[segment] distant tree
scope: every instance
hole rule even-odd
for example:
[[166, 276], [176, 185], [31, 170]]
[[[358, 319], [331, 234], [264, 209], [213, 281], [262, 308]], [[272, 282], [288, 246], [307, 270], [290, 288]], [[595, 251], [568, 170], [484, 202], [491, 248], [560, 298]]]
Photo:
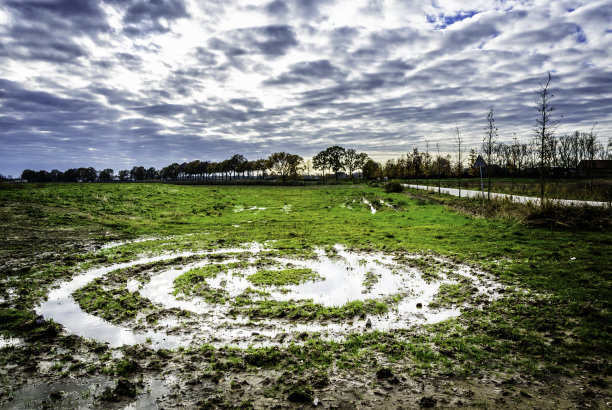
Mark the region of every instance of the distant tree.
[[331, 146], [325, 150], [328, 161], [329, 167], [334, 173], [337, 180], [338, 178], [338, 172], [344, 168], [344, 160], [346, 152], [345, 149], [339, 146]]
[[234, 154], [230, 160], [232, 170], [234, 173], [234, 178], [236, 174], [237, 173], [242, 174], [244, 177], [244, 173], [246, 170], [246, 165], [249, 161], [241, 154]]
[[511, 156], [512, 166], [511, 170], [512, 176], [512, 181], [511, 185], [513, 191], [514, 189], [514, 180], [518, 170], [517, 165], [519, 162], [520, 151], [520, 147], [517, 140], [516, 133], [514, 133], [513, 138], [513, 144], [511, 150]]
[[64, 181], [69, 182], [77, 182], [79, 179], [79, 170], [75, 168], [70, 168], [64, 172], [63, 179]]
[[254, 161], [246, 161], [246, 162], [243, 167], [243, 172], [246, 173], [247, 177], [247, 179], [251, 179], [251, 174], [253, 170]]
[[419, 151], [417, 147], [414, 147], [412, 152], [407, 155], [407, 165], [409, 169], [409, 175], [415, 178], [420, 178], [423, 174], [423, 157]]
[[134, 166], [130, 171], [130, 177], [135, 180], [137, 181], [141, 181], [145, 179], [146, 175], [146, 169], [142, 166]]
[[210, 180], [213, 179], [213, 175], [217, 172], [217, 164], [218, 163], [210, 161], [212, 162], [209, 162], [204, 171], [206, 176], [206, 179]]
[[428, 190], [429, 183], [429, 179], [431, 163], [431, 157], [429, 153], [429, 142], [430, 141], [426, 140], [426, 149], [424, 154], [423, 155], [423, 172], [426, 179], [426, 189]]
[[[161, 178], [168, 180], [176, 180], [178, 177], [180, 170], [180, 165], [177, 163], [173, 163], [161, 169], [160, 174]], [[121, 180], [121, 175], [120, 178]]]
[[124, 170], [120, 170], [118, 173], [118, 174], [120, 181], [124, 181], [128, 180], [130, 172], [130, 171], [126, 169]]
[[437, 172], [438, 182], [438, 194], [440, 194], [441, 188], [441, 171], [442, 171], [441, 167], [442, 163], [440, 153], [439, 144], [440, 143], [436, 142], [436, 153], [437, 151], [436, 159], [434, 164]]
[[381, 165], [377, 162], [373, 160], [368, 158], [362, 167], [362, 173], [364, 179], [373, 179], [377, 178], [381, 176]]
[[[597, 123], [594, 123], [589, 133], [584, 133], [585, 148], [586, 156], [588, 161], [594, 161], [597, 155], [602, 148], [598, 141], [598, 137], [594, 130]], [[595, 173], [591, 172], [591, 181], [590, 185], [592, 190], [594, 174]]]
[[397, 159], [388, 159], [384, 165], [382, 171], [383, 175], [389, 179], [396, 179], [400, 178], [401, 174], [400, 166]]
[[57, 169], [53, 169], [50, 173], [50, 175], [51, 181], [56, 182], [58, 182], [62, 180], [63, 178], [63, 173]]
[[93, 167], [89, 167], [87, 168], [83, 167], [78, 169], [79, 175], [79, 179], [83, 182], [94, 182], [97, 178], [97, 172]]
[[483, 142], [484, 153], [487, 159], [486, 161], [488, 169], [487, 168], [488, 190], [487, 199], [490, 200], [491, 182], [492, 158], [493, 149], [497, 139], [498, 135], [498, 129], [495, 125], [495, 121], [493, 111], [493, 107], [491, 107], [489, 112], [487, 116], [487, 124], [485, 128], [485, 134]]
[[159, 177], [159, 173], [154, 167], [150, 167], [146, 170], [145, 175], [146, 179], [158, 179]]
[[34, 182], [34, 180], [36, 177], [36, 171], [31, 170], [29, 169], [25, 169], [21, 174], [21, 179], [30, 182]]
[[343, 167], [348, 173], [351, 179], [353, 179], [353, 172], [358, 169], [361, 169], [367, 160], [368, 159], [367, 154], [363, 153], [358, 153], [353, 149], [347, 149], [345, 152], [342, 165]]
[[253, 168], [254, 170], [259, 172], [261, 177], [261, 178], [265, 178], [266, 174], [266, 170], [268, 169], [268, 160], [263, 158], [254, 161]]
[[468, 174], [470, 177], [474, 177], [479, 174], [479, 171], [474, 165], [477, 159], [478, 155], [477, 150], [473, 148], [469, 150], [468, 159]]
[[535, 102], [538, 113], [535, 123], [534, 131], [535, 141], [538, 147], [539, 159], [540, 185], [540, 192], [541, 206], [544, 206], [545, 194], [546, 175], [548, 171], [550, 156], [550, 141], [560, 120], [553, 119], [553, 113], [555, 110], [555, 106], [551, 104], [550, 100], [554, 97], [550, 89], [550, 83], [552, 79], [552, 75], [549, 71], [546, 82], [538, 81], [540, 89], [534, 91], [536, 95], [536, 100]]
[[310, 177], [313, 166], [313, 163], [311, 159], [303, 161], [304, 178]]
[[454, 140], [457, 148], [457, 174], [458, 178], [459, 198], [461, 198], [461, 183], [462, 165], [463, 141], [464, 143], [463, 137], [460, 133], [459, 127], [457, 122], [456, 124], [454, 136]]
[[326, 169], [330, 168], [330, 160], [327, 152], [325, 151], [321, 151], [313, 157], [313, 165], [314, 169], [316, 169], [322, 172], [323, 180], [325, 180]]
[[230, 175], [233, 170], [233, 165], [230, 158], [225, 160], [221, 161], [218, 166], [218, 171], [224, 176], [221, 178], [226, 180], [230, 179]]
[[268, 168], [272, 170], [272, 172], [280, 177], [284, 181], [288, 179], [295, 179], [298, 175], [300, 170], [300, 166], [303, 160], [299, 155], [292, 154], [285, 152], [278, 152], [271, 154], [268, 158]]
[[201, 161], [199, 160], [193, 160], [195, 161], [188, 162], [185, 166], [185, 172], [186, 174], [188, 179], [193, 179], [195, 175], [197, 175], [198, 174]]
[[99, 179], [102, 181], [107, 181], [112, 180], [114, 173], [113, 169], [107, 168], [99, 172]]

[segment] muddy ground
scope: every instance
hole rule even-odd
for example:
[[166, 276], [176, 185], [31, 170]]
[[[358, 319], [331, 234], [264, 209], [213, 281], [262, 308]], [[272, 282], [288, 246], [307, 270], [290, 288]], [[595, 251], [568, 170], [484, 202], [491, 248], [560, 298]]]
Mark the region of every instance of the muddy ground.
[[[231, 239], [234, 220], [215, 231], [213, 224], [206, 228], [212, 232], [182, 235], [127, 235], [122, 227], [109, 224], [85, 211], [3, 200], [0, 210], [2, 226], [0, 301], [0, 407], [4, 409], [57, 408], [405, 408], [612, 408], [610, 352], [610, 301], [605, 298], [610, 271], [597, 274], [590, 262], [600, 260], [600, 266], [608, 267], [609, 233], [576, 235], [572, 233], [537, 232], [542, 253], [527, 245], [480, 259], [473, 254], [447, 257], [492, 275], [502, 286], [501, 297], [484, 301], [460, 294], [446, 295], [462, 302], [461, 315], [438, 323], [409, 325], [383, 332], [367, 326], [367, 318], [377, 315], [366, 310], [352, 320], [356, 329], [338, 339], [329, 339], [316, 332], [296, 332], [278, 343], [252, 347], [236, 347], [229, 343], [194, 343], [168, 350], [151, 342], [113, 347], [105, 343], [80, 337], [46, 317], [39, 317], [37, 309], [51, 291], [91, 268], [136, 260], [143, 253], [159, 254], [159, 249], [171, 247], [176, 252], [216, 249], [245, 242]], [[403, 235], [411, 232], [367, 225], [351, 248], [362, 250], [404, 252]], [[577, 258], [578, 264], [557, 274], [566, 278], [578, 271], [573, 294], [560, 296], [538, 275], [532, 280], [514, 278], [513, 272], [552, 272], [557, 268], [555, 251], [571, 264]], [[490, 226], [477, 227], [488, 222], [469, 217], [469, 223], [479, 240], [497, 240], [496, 247], [509, 249], [533, 233], [530, 229], [511, 224], [503, 225], [513, 241], [488, 237]], [[382, 218], [381, 212], [395, 212], [388, 217], [418, 220], [416, 211], [433, 205], [407, 201], [400, 206], [371, 213], [368, 205], [361, 210], [364, 218]], [[299, 224], [284, 224], [284, 253], [309, 248], [298, 234]], [[108, 317], [108, 321], [138, 327], [140, 314], [151, 306], [144, 303], [132, 318]], [[167, 315], [190, 323], [180, 311], [157, 307], [155, 319], [160, 324]], [[159, 239], [101, 249], [102, 244], [142, 237]], [[424, 240], [442, 241], [443, 233], [424, 230], [414, 233]], [[102, 284], [106, 290], [123, 286], [128, 277]], [[139, 272], [146, 280], [158, 271], [154, 268]], [[195, 323], [176, 331], [188, 335], [194, 331]], [[254, 342], [260, 339], [255, 319], [251, 336]], [[573, 242], [578, 244], [565, 259], [565, 246]], [[362, 194], [356, 200], [342, 198], [341, 204], [358, 204]], [[284, 318], [295, 323], [320, 319]], [[338, 206], [339, 212], [358, 212], [354, 209]], [[321, 241], [330, 244], [341, 242], [335, 237]], [[273, 218], [260, 211], [267, 224]], [[100, 309], [95, 315], [109, 314], [110, 310]], [[435, 217], [447, 217], [446, 210]], [[431, 254], [438, 257], [434, 245]]]

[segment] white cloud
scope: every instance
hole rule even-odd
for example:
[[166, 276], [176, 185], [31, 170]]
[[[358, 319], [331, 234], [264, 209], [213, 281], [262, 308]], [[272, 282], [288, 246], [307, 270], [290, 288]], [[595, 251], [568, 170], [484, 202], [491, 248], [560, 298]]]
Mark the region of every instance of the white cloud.
[[[98, 149], [91, 136], [104, 135], [105, 148], [117, 151], [116, 158], [129, 158], [143, 165], [161, 166], [186, 157], [229, 156], [241, 149], [246, 156], [287, 149], [307, 156], [334, 143], [364, 149], [379, 156], [396, 154], [428, 139], [450, 150], [452, 130], [458, 120], [470, 146], [479, 146], [487, 111], [493, 105], [497, 113], [501, 140], [511, 140], [513, 133], [528, 139], [535, 114], [532, 91], [548, 69], [554, 73], [553, 85], [559, 105], [567, 111], [558, 133], [569, 132], [598, 120], [601, 136], [612, 131], [610, 111], [612, 44], [610, 9], [606, 1], [471, 1], [376, 1], [366, 0], [246, 2], [214, 2], [190, 0], [183, 5], [177, 1], [166, 4], [174, 14], [159, 17], [153, 12], [132, 13], [126, 26], [127, 5], [107, 4], [87, 18], [106, 19], [93, 29], [79, 25], [54, 28], [55, 20], [29, 21], [15, 8], [0, 5], [0, 31], [0, 78], [10, 81], [11, 92], [23, 99], [3, 99], [3, 115], [14, 127], [2, 136], [5, 148], [0, 161], [15, 168], [0, 171], [15, 174], [33, 162], [42, 163], [43, 149], [69, 137], [79, 163], [101, 158], [88, 156], [89, 148]], [[18, 137], [37, 142], [41, 152], [18, 151]], [[15, 30], [21, 26], [46, 30], [48, 37], [18, 35]], [[153, 143], [143, 154], [139, 148], [142, 137]], [[55, 105], [41, 103], [52, 97], [59, 99]], [[46, 138], [36, 140], [43, 130]], [[74, 48], [62, 48], [69, 41]], [[34, 112], [44, 105], [46, 112]], [[24, 158], [15, 161], [15, 152]]]

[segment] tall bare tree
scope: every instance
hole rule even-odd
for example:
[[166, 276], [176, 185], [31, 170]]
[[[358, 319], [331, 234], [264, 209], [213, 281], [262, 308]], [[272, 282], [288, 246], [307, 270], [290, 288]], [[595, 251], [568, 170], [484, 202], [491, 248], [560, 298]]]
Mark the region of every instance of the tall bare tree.
[[458, 158], [457, 163], [458, 187], [459, 185], [459, 198], [461, 198], [461, 183], [462, 163], [463, 143], [464, 142], [463, 137], [460, 132], [460, 130], [457, 121], [454, 136], [454, 140], [457, 147]]
[[484, 152], [487, 158], [487, 168], [488, 190], [487, 199], [490, 200], [491, 182], [492, 158], [492, 154], [494, 145], [497, 139], [498, 133], [497, 134], [498, 129], [495, 125], [495, 121], [493, 113], [493, 107], [491, 107], [489, 112], [487, 116], [487, 125], [485, 128], [485, 134], [483, 148], [484, 148]]
[[[589, 133], [583, 135], [586, 156], [589, 161], [589, 166], [594, 167], [594, 163], [593, 162], [598, 153], [602, 149], [597, 139], [597, 133], [594, 132], [594, 129], [597, 124], [598, 123], [594, 123]], [[590, 171], [591, 181], [590, 186], [593, 187], [594, 169]]]
[[555, 106], [551, 104], [551, 100], [554, 96], [550, 89], [550, 84], [552, 79], [552, 75], [549, 71], [545, 82], [538, 80], [540, 90], [535, 90], [536, 98], [535, 102], [538, 113], [535, 124], [534, 131], [539, 154], [540, 188], [540, 194], [541, 206], [544, 206], [545, 194], [546, 174], [548, 170], [549, 158], [550, 141], [553, 137], [554, 133], [559, 122], [559, 120], [553, 118], [553, 114], [555, 110]]
[[436, 142], [436, 147], [437, 155], [436, 160], [437, 166], [438, 186], [438, 194], [440, 194], [441, 178], [441, 160], [440, 153], [439, 144], [440, 143]]

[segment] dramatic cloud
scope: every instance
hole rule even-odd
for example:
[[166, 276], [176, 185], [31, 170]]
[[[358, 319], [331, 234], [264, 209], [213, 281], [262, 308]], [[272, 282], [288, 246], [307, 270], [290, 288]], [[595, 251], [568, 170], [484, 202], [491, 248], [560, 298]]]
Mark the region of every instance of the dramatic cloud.
[[458, 123], [469, 148], [479, 148], [489, 108], [494, 108], [501, 141], [529, 140], [535, 119], [534, 90], [550, 70], [556, 111], [561, 120], [557, 135], [591, 128], [596, 121], [599, 134], [606, 141], [612, 131], [612, 13], [607, 0], [518, 1], [476, 0], [467, 3], [455, 0], [429, 2], [394, 0], [284, 0], [262, 1], [177, 0], [0, 0], [0, 173], [18, 175], [24, 168], [45, 169], [90, 166], [119, 170], [137, 165], [161, 167], [170, 163], [199, 159], [222, 160], [238, 152], [253, 160], [283, 150], [308, 157], [334, 144], [365, 151], [378, 160], [399, 155], [417, 146], [423, 150], [426, 140], [447, 152], [453, 151], [452, 131]]

